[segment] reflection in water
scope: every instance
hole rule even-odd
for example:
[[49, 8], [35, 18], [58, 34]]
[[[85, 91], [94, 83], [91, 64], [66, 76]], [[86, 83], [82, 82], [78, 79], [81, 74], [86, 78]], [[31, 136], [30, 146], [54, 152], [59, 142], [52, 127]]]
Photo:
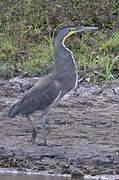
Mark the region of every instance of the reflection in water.
[[2, 175], [0, 172], [0, 180], [100, 180], [98, 179], [103, 180], [112, 180], [119, 179], [119, 175], [100, 175], [94, 176], [86, 175], [85, 178], [81, 178], [81, 179], [78, 177], [74, 179], [73, 179], [69, 176], [70, 177], [58, 176], [50, 176], [49, 174], [49, 176], [45, 174], [43, 175], [37, 175], [29, 174], [31, 175], [26, 174], [28, 175], [19, 174], [15, 174], [15, 170], [14, 173], [10, 173], [12, 174], [8, 173], [6, 174], [2, 172]]
[[59, 177], [57, 176], [58, 177], [54, 176], [41, 176], [43, 175], [38, 176], [28, 175], [30, 176], [26, 175], [0, 175], [0, 180], [71, 180], [71, 178], [67, 177]]
[[73, 179], [69, 177], [60, 176], [56, 176], [40, 175], [26, 175], [18, 174], [20, 175], [10, 174], [2, 174], [4, 175], [0, 175], [0, 180], [85, 180], [83, 179], [88, 180], [100, 180], [98, 179], [103, 180], [112, 180], [119, 179], [119, 175], [100, 175], [93, 177], [95, 176], [88, 176], [88, 175], [81, 179], [78, 177], [74, 179]]

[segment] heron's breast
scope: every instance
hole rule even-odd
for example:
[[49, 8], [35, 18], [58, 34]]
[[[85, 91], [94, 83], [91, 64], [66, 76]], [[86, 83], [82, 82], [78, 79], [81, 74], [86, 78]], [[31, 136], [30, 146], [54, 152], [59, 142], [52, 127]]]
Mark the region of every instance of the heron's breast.
[[65, 90], [66, 88], [67, 92], [76, 87], [77, 85], [77, 75], [75, 74], [72, 76], [69, 75], [65, 80], [63, 86]]

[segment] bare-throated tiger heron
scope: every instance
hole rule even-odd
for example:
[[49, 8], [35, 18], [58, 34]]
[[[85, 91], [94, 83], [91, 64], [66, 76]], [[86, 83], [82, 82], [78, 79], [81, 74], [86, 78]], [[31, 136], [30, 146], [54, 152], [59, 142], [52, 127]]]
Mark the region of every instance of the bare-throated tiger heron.
[[47, 115], [51, 109], [51, 108], [55, 106], [60, 99], [67, 93], [76, 86], [77, 82], [77, 73], [75, 61], [72, 53], [65, 45], [65, 40], [70, 36], [75, 33], [79, 33], [85, 31], [91, 30], [95, 30], [98, 28], [94, 27], [86, 27], [82, 26], [80, 27], [64, 27], [60, 28], [55, 37], [53, 41], [54, 53], [55, 69], [53, 73], [47, 76], [37, 85], [33, 87], [28, 91], [26, 93], [21, 100], [16, 103], [16, 104], [12, 106], [9, 112], [9, 117], [12, 118], [20, 114], [27, 117], [28, 121], [32, 127], [33, 131], [31, 140], [33, 145], [36, 135], [36, 130], [30, 118], [30, 114], [38, 110], [41, 112], [41, 117], [42, 125], [44, 140], [44, 145], [48, 144], [47, 143], [46, 138], [46, 133]]

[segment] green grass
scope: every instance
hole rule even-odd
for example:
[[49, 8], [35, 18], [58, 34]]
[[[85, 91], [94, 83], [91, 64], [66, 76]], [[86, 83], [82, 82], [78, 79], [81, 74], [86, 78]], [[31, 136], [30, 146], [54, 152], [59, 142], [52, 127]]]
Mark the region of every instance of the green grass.
[[[92, 68], [92, 70], [89, 77], [93, 77], [94, 82], [96, 80], [95, 75], [93, 68], [97, 67], [97, 66], [101, 67], [101, 80], [107, 81], [111, 80], [115, 78], [113, 74], [113, 68], [118, 62], [119, 64], [119, 57], [114, 55], [114, 52], [118, 52], [119, 46], [119, 32], [115, 32], [113, 35], [108, 38], [105, 34], [104, 34], [100, 32], [99, 33], [95, 33], [92, 37], [89, 33], [84, 34], [81, 40], [78, 41], [81, 43], [77, 43], [69, 40], [68, 43], [74, 55], [77, 62], [85, 71], [88, 69]], [[22, 73], [26, 73], [30, 76], [36, 76], [40, 75], [47, 74], [48, 70], [49, 67], [53, 64], [52, 59], [53, 50], [52, 45], [52, 40], [50, 36], [51, 35], [45, 36], [44, 35], [44, 39], [38, 43], [34, 41], [29, 43], [28, 46], [28, 57], [27, 59], [16, 62], [12, 58], [14, 55], [20, 52], [20, 49], [13, 48], [12, 45], [12, 40], [8, 37], [5, 41], [1, 34], [0, 37], [0, 49], [1, 47], [0, 54], [0, 77], [7, 78], [13, 77], [15, 72], [11, 72], [11, 68], [15, 65]], [[80, 74], [80, 70], [79, 68], [79, 72]]]
[[[51, 63], [50, 60], [51, 54], [51, 50], [49, 46], [46, 42], [43, 42], [38, 45], [31, 45], [30, 48], [29, 52], [29, 56], [28, 60], [24, 61], [23, 62], [19, 64], [19, 68], [24, 72], [25, 72], [31, 76], [37, 76], [39, 74], [41, 75], [45, 73], [45, 67], [46, 67]], [[43, 72], [43, 68], [44, 66], [44, 70]]]
[[113, 68], [115, 64], [119, 61], [119, 57], [110, 57], [109, 55], [105, 55], [105, 56], [100, 57], [100, 63], [102, 68], [103, 74], [102, 74], [105, 81], [106, 79], [107, 83], [109, 80], [114, 80], [115, 79], [112, 73]]
[[[99, 75], [101, 75], [101, 80], [108, 81], [112, 80], [116, 77], [114, 77], [112, 72], [114, 67], [119, 63], [119, 57], [117, 54], [115, 57], [114, 53], [117, 52], [118, 52], [119, 46], [119, 32], [115, 32], [110, 38], [108, 38], [103, 34], [99, 32], [99, 34], [94, 34], [94, 38], [92, 38], [92, 41], [90, 39], [90, 34], [84, 34], [84, 35], [80, 43], [79, 47], [76, 48], [78, 49], [74, 49], [75, 58], [77, 59], [77, 63], [81, 66], [79, 67], [83, 67], [84, 71], [88, 70], [86, 69], [92, 69], [92, 73], [91, 75], [95, 82], [95, 69], [96, 67], [99, 67]], [[90, 44], [92, 45], [89, 45], [89, 42], [93, 42]], [[100, 66], [101, 68], [101, 74], [100, 71]], [[96, 71], [98, 71], [98, 68], [97, 69]], [[93, 70], [94, 68], [94, 72]], [[72, 49], [73, 51], [73, 48]]]
[[116, 50], [119, 50], [119, 32], [115, 32], [110, 38], [105, 41], [100, 43], [100, 48], [105, 51], [111, 50], [112, 48], [112, 51], [115, 47]]

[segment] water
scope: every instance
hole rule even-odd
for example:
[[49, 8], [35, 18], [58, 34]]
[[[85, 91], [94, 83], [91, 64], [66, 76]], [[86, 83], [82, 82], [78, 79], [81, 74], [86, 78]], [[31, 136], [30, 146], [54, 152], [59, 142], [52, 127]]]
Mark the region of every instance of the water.
[[42, 175], [38, 176], [28, 175], [0, 175], [0, 180], [71, 180], [71, 179], [67, 177], [63, 177], [51, 176], [46, 176]]
[[78, 178], [74, 179], [73, 179], [70, 177], [56, 176], [40, 175], [36, 176], [38, 175], [24, 175], [18, 174], [20, 175], [7, 174], [4, 174], [0, 175], [0, 180], [114, 180], [119, 178], [119, 175], [113, 176], [110, 175], [104, 176], [105, 175], [93, 177], [89, 176], [87, 176], [83, 179]]
[[47, 172], [33, 172], [29, 170], [23, 171], [19, 171], [15, 169], [0, 168], [0, 180], [71, 180], [71, 177], [70, 176], [66, 176], [52, 175], [47, 174]]
[[45, 172], [42, 172], [42, 174], [37, 172], [33, 172], [29, 171], [30, 170], [24, 172], [18, 171], [14, 169], [12, 169], [0, 168], [0, 180], [112, 180], [119, 179], [119, 175], [101, 175], [93, 176], [87, 175], [83, 178], [82, 179], [78, 177], [76, 179], [72, 179], [70, 175], [64, 176], [58, 175], [60, 176], [56, 175], [50, 175]]

